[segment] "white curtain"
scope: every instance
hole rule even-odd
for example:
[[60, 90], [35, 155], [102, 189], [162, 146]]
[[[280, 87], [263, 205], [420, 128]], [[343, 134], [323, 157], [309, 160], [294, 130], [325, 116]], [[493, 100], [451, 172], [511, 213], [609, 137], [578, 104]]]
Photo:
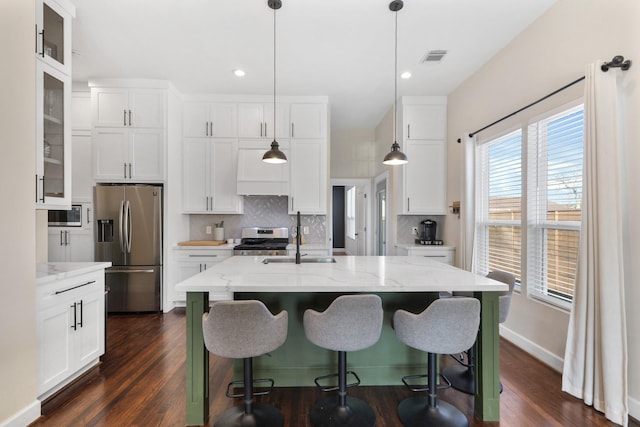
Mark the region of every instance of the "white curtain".
[[460, 210], [460, 216], [461, 252], [460, 256], [461, 262], [461, 268], [469, 271], [473, 271], [473, 255], [475, 236], [475, 138], [471, 137], [466, 133], [461, 139], [462, 149], [461, 164], [462, 178], [462, 182]]
[[627, 351], [622, 242], [622, 223], [619, 156], [621, 133], [619, 129], [617, 86], [618, 68], [603, 72], [600, 68], [602, 61], [587, 66], [585, 85], [585, 138], [582, 219], [576, 284], [565, 352], [562, 388], [605, 414], [607, 419], [627, 427], [628, 419]]

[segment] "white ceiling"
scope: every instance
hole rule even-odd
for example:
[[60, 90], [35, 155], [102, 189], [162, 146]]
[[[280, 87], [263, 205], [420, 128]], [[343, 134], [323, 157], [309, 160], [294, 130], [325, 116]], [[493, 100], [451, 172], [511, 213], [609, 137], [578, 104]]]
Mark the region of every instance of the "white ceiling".
[[[72, 0], [76, 7], [76, 18], [73, 24], [73, 81], [86, 81], [96, 78], [148, 78], [169, 80], [183, 93], [254, 94], [273, 95], [273, 12], [264, 0]], [[388, 9], [389, 0], [282, 0], [283, 6], [277, 12], [277, 95], [329, 95], [333, 129], [374, 128], [394, 102], [394, 13]], [[557, 0], [405, 0], [403, 9], [398, 12], [398, 72], [411, 70], [412, 78], [398, 81], [398, 95], [447, 95], [552, 5]], [[440, 64], [419, 64], [427, 50], [446, 49], [448, 53]], [[231, 71], [237, 68], [243, 68], [247, 74], [242, 78], [235, 77]]]

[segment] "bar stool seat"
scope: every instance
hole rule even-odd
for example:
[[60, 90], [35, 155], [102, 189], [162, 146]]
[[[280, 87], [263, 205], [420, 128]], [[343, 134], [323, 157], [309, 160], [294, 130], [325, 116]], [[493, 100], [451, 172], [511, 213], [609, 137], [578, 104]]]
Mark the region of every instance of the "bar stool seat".
[[[338, 391], [338, 396], [324, 399], [316, 403], [310, 414], [311, 426], [318, 427], [348, 426], [353, 427], [374, 427], [376, 419], [374, 412], [368, 404], [362, 400], [347, 396], [346, 388], [360, 384], [357, 374], [346, 369], [346, 352], [360, 350], [373, 346], [380, 338], [383, 320], [382, 300], [376, 295], [344, 295], [336, 298], [323, 313], [308, 308], [304, 314], [303, 322], [306, 338], [317, 346], [338, 352], [338, 373], [316, 378], [315, 383], [325, 391]], [[320, 380], [338, 376], [338, 387], [321, 387]], [[355, 383], [347, 385], [347, 374], [352, 374], [355, 378]]]
[[480, 320], [480, 303], [477, 299], [463, 297], [439, 299], [433, 302], [421, 314], [415, 314], [402, 310], [398, 310], [394, 313], [393, 322], [395, 333], [399, 340], [408, 346], [428, 353], [428, 395], [426, 399], [422, 396], [405, 399], [398, 406], [398, 414], [404, 426], [409, 427], [427, 426], [429, 425], [445, 427], [463, 427], [468, 426], [468, 421], [465, 415], [458, 409], [449, 403], [437, 400], [436, 391], [436, 355], [462, 352], [470, 347], [475, 340]]
[[[288, 328], [288, 315], [285, 310], [274, 316], [261, 301], [252, 300], [222, 301], [213, 303], [209, 312], [203, 314], [203, 330], [205, 346], [211, 353], [228, 358], [242, 358], [244, 366], [244, 380], [228, 383], [226, 393], [228, 397], [244, 397], [244, 405], [235, 407], [225, 411], [216, 421], [213, 427], [283, 427], [284, 418], [281, 412], [272, 405], [254, 402], [252, 397], [267, 394], [271, 391], [254, 392], [254, 382], [270, 383], [271, 389], [274, 383], [272, 379], [253, 380], [252, 358], [275, 350], [285, 342]], [[233, 394], [230, 389], [239, 383], [244, 383], [244, 394]]]

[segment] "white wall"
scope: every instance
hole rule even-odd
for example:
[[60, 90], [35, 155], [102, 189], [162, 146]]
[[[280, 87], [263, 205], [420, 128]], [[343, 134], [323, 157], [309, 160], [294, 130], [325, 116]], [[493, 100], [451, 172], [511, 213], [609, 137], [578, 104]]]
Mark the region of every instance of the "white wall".
[[375, 149], [375, 129], [349, 129], [347, 130], [335, 130], [331, 132], [330, 169], [330, 178], [372, 178], [374, 173]]
[[0, 140], [3, 154], [0, 158], [0, 198], [3, 202], [3, 207], [0, 211], [0, 270], [3, 274], [0, 283], [0, 425], [25, 425], [39, 415], [40, 408], [36, 398], [36, 338], [35, 315], [35, 261], [36, 257], [35, 218], [35, 75], [34, 30], [35, 2], [20, 0], [0, 0], [0, 40], [4, 40], [0, 78]]
[[[640, 44], [640, 3], [636, 0], [560, 0], [552, 8], [465, 82], [449, 96], [448, 119], [448, 200], [460, 200], [460, 160], [461, 146], [454, 142], [458, 137], [475, 130], [535, 100], [583, 75], [587, 64], [599, 59], [609, 60], [618, 53], [632, 59], [635, 65], [624, 75], [624, 102], [626, 109], [624, 115], [627, 128], [625, 180], [629, 187], [623, 188], [627, 216], [625, 225], [626, 277], [627, 322], [629, 342], [629, 372], [630, 414], [640, 419], [640, 367], [635, 361], [640, 360], [640, 312], [637, 308], [640, 303], [640, 228], [637, 220], [640, 216], [640, 198], [634, 188], [640, 180], [637, 163], [640, 158], [640, 69], [640, 58], [636, 58]], [[568, 323], [568, 313], [528, 299], [523, 295], [515, 295], [509, 318], [503, 330], [505, 335], [557, 368], [561, 367]], [[538, 110], [561, 104], [580, 91], [581, 86], [547, 101]], [[459, 242], [459, 222], [449, 220], [444, 233]], [[479, 135], [486, 135], [497, 130], [491, 129]]]

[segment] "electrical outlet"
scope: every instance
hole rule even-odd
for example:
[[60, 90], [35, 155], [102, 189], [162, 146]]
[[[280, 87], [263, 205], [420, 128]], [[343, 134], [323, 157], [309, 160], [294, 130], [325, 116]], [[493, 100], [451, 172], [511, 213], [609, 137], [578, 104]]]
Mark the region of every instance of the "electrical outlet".
[[303, 228], [303, 234], [308, 234], [309, 232], [309, 228], [310, 227], [306, 226], [301, 227]]
[[206, 234], [212, 234], [212, 227], [210, 226], [206, 226], [205, 231]]
[[418, 236], [418, 227], [412, 227], [412, 235]]

